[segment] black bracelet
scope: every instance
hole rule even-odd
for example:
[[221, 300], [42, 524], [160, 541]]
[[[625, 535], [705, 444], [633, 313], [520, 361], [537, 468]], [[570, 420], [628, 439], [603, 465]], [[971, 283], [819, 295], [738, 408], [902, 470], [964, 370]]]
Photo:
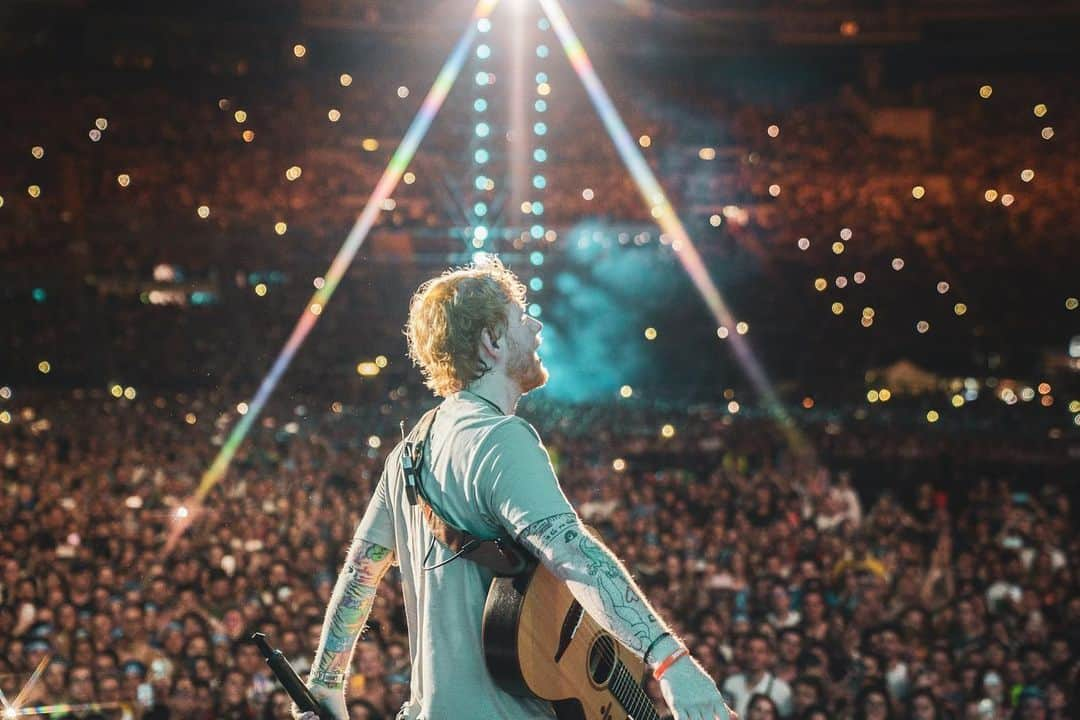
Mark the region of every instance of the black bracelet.
[[646, 650], [643, 656], [643, 661], [648, 665], [648, 660], [649, 654], [659, 641], [665, 637], [671, 637], [671, 632], [664, 632], [655, 639], [649, 646]]

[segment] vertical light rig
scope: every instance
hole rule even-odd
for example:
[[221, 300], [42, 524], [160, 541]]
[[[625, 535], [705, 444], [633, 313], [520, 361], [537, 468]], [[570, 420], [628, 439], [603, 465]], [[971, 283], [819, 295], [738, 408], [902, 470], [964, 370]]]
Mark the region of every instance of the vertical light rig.
[[[523, 203], [522, 211], [534, 219], [524, 237], [530, 250], [529, 261], [534, 273], [529, 280], [529, 290], [537, 294], [544, 289], [544, 281], [540, 270], [545, 260], [545, 240], [554, 238], [554, 234], [544, 228], [544, 198], [547, 185], [547, 177], [543, 169], [548, 158], [547, 127], [546, 118], [548, 98], [551, 93], [551, 85], [546, 69], [550, 49], [546, 41], [546, 35], [551, 23], [540, 13], [536, 25], [540, 33], [535, 49], [536, 72], [534, 77], [533, 120], [529, 136], [535, 141], [530, 155], [534, 164], [529, 186], [533, 200]], [[528, 314], [539, 319], [542, 314], [542, 305], [533, 301], [528, 308]]]
[[466, 195], [476, 201], [466, 204], [466, 213], [470, 222], [466, 230], [466, 250], [476, 258], [478, 253], [490, 251], [494, 242], [490, 227], [491, 204], [490, 195], [494, 188], [491, 169], [493, 157], [490, 148], [494, 132], [491, 111], [491, 102], [486, 91], [492, 86], [496, 76], [491, 72], [492, 58], [491, 35], [492, 23], [490, 18], [482, 18], [477, 21], [478, 41], [474, 51], [476, 72], [473, 78], [476, 96], [472, 103], [473, 131], [469, 148], [471, 153], [474, 173], [472, 190]]

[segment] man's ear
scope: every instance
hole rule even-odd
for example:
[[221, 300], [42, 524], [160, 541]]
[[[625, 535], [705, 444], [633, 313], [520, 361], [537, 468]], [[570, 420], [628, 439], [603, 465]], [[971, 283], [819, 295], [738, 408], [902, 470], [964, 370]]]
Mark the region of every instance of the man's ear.
[[481, 335], [481, 346], [482, 354], [489, 356], [493, 358], [497, 355], [500, 346], [498, 341], [491, 333], [489, 329], [483, 328]]

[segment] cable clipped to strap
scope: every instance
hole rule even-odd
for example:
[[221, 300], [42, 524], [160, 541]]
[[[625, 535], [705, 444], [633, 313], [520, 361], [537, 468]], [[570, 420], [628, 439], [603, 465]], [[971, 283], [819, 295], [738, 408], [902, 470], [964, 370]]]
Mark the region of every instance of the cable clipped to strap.
[[[418, 501], [417, 479], [418, 469], [414, 461], [416, 446], [413, 442], [407, 440], [404, 419], [400, 424], [403, 442], [404, 442], [403, 453], [401, 462], [403, 471], [405, 488], [408, 500], [411, 506], [415, 506]], [[422, 444], [419, 445], [422, 452]]]
[[430, 555], [435, 546], [436, 539], [433, 535], [422, 565], [422, 571], [430, 571], [443, 566], [471, 551], [483, 541], [475, 538], [469, 541], [457, 552], [449, 558], [434, 565], [428, 567], [427, 562]]

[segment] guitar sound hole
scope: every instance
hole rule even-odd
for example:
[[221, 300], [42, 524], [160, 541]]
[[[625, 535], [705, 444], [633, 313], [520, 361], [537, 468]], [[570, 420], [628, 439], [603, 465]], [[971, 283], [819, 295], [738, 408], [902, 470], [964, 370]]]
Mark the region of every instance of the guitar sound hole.
[[608, 635], [600, 635], [591, 647], [589, 657], [589, 673], [592, 680], [595, 684], [601, 686], [606, 685], [610, 679], [615, 667], [615, 650], [614, 641]]

